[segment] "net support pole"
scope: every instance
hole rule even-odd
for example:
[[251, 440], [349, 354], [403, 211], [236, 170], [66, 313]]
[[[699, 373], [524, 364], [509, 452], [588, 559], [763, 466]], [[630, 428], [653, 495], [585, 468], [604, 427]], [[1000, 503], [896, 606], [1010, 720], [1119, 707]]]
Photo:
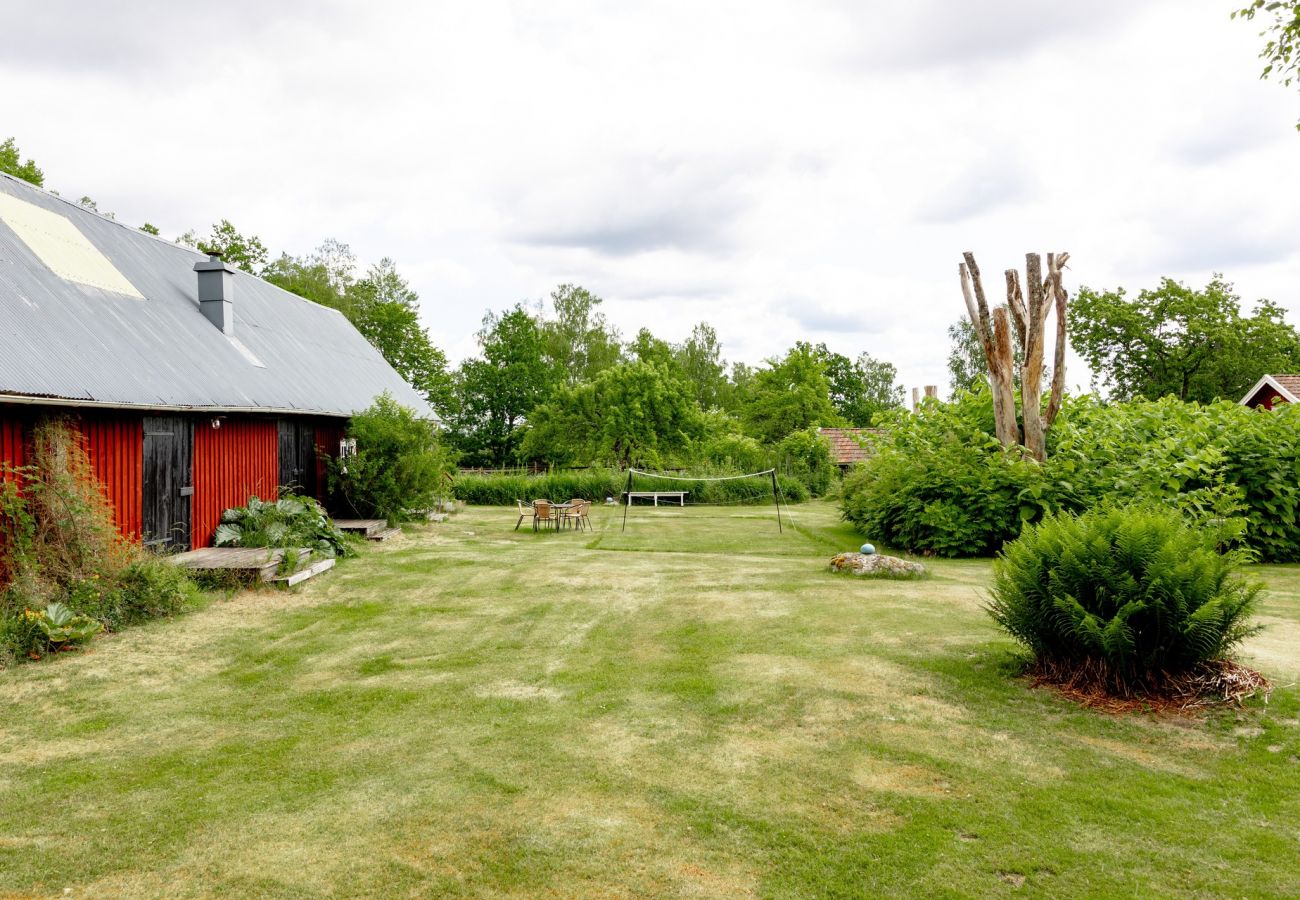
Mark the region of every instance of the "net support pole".
[[633, 475], [633, 469], [629, 468], [628, 472], [628, 476], [625, 488], [625, 497], [624, 512], [621, 533], [625, 533], [628, 510], [631, 503], [631, 491]]
[[779, 533], [783, 534], [778, 486], [775, 470], [770, 471], [774, 502], [776, 506], [776, 510]]

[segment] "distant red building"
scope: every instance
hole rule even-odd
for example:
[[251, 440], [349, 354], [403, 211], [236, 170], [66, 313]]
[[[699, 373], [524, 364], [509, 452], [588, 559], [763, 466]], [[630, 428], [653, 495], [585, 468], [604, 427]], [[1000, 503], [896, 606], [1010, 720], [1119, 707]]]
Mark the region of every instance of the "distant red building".
[[428, 406], [339, 311], [315, 304], [189, 248], [173, 244], [111, 220], [19, 180], [0, 174], [0, 463], [14, 468], [30, 461], [32, 427], [43, 416], [59, 414], [73, 419], [122, 535], [159, 548], [207, 547], [224, 508], [245, 504], [250, 496], [273, 500], [284, 486], [320, 496], [323, 485], [323, 454], [336, 454], [349, 417], [386, 390], [403, 404], [432, 417]]
[[1300, 402], [1300, 375], [1291, 374], [1264, 375], [1246, 394], [1239, 402], [1243, 405], [1253, 408], [1273, 409], [1276, 405]]
[[868, 435], [879, 433], [879, 429], [870, 428], [836, 427], [823, 427], [818, 429], [818, 433], [827, 440], [830, 446], [831, 456], [836, 465], [845, 470], [869, 458], [869, 453], [862, 440]]

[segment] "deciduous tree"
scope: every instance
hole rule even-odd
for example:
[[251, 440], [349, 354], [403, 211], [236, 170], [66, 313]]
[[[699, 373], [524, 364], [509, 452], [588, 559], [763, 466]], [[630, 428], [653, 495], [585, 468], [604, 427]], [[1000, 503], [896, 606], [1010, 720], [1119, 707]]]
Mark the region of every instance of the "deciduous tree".
[[31, 158], [23, 160], [13, 137], [8, 137], [0, 146], [0, 171], [21, 179], [37, 186], [44, 186], [44, 174]]
[[554, 316], [545, 318], [540, 322], [546, 353], [564, 382], [572, 385], [592, 378], [600, 372], [618, 363], [622, 352], [618, 333], [598, 309], [603, 300], [586, 289], [574, 284], [561, 284], [549, 295]]
[[531, 412], [549, 398], [556, 385], [556, 370], [544, 354], [544, 338], [536, 320], [521, 304], [502, 314], [488, 313], [478, 334], [482, 356], [466, 360], [457, 371], [455, 378], [455, 408], [448, 437], [465, 456], [465, 461], [498, 466], [514, 462]]
[[385, 258], [369, 269], [365, 277], [347, 287], [349, 314], [355, 326], [405, 380], [423, 394], [441, 418], [450, 413], [452, 402], [452, 386], [445, 355], [433, 343], [426, 329], [419, 322], [419, 296], [400, 275], [391, 259]]
[[755, 372], [743, 409], [743, 419], [749, 432], [766, 443], [776, 443], [792, 432], [818, 425], [835, 425], [841, 421], [830, 400], [830, 387], [815, 349], [807, 342], [798, 342], [782, 359], [769, 361], [769, 365]]
[[527, 458], [616, 464], [620, 466], [658, 466], [685, 450], [705, 432], [703, 415], [687, 386], [663, 365], [643, 362], [625, 363], [602, 371], [590, 382], [561, 389], [551, 401], [535, 410], [531, 418], [531, 429], [524, 440], [523, 453]]
[[1071, 340], [1100, 381], [1118, 399], [1149, 398], [1172, 395], [1186, 401], [1208, 402], [1218, 398], [1237, 399], [1264, 373], [1300, 371], [1300, 336], [1285, 319], [1282, 308], [1266, 300], [1259, 303], [1251, 316], [1243, 316], [1233, 286], [1217, 275], [1200, 291], [1166, 277], [1155, 290], [1143, 290], [1131, 300], [1122, 288], [1107, 292], [1082, 288], [1072, 307]]
[[[1235, 11], [1231, 14], [1233, 18], [1241, 17], [1247, 20], [1254, 20], [1259, 13], [1272, 14], [1272, 20], [1261, 36], [1267, 39], [1259, 56], [1266, 62], [1261, 74], [1262, 79], [1274, 78], [1286, 87], [1300, 80], [1300, 0], [1252, 0], [1251, 4]], [[1300, 121], [1295, 127], [1300, 131]]]

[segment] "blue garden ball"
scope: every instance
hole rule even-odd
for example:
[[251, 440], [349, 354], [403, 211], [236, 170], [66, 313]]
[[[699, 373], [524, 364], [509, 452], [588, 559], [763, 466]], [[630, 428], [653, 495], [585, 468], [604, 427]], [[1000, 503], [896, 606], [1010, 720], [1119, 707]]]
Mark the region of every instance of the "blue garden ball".
[[860, 552], [865, 555], [870, 555], [876, 553], [875, 549], [873, 545], [869, 543], [864, 543], [860, 548]]

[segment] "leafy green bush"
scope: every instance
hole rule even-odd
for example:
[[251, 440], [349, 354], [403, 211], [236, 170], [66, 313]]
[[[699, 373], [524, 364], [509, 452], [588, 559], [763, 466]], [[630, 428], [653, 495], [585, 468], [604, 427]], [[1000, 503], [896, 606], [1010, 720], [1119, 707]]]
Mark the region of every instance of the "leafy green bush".
[[[598, 501], [608, 497], [620, 498], [626, 487], [627, 473], [615, 470], [596, 469], [540, 475], [461, 475], [454, 481], [453, 492], [456, 498], [473, 505], [513, 505], [517, 499], [527, 502], [541, 498], [559, 501], [577, 497]], [[709, 481], [686, 476], [655, 480], [652, 487], [649, 479], [638, 478], [633, 487], [638, 490], [690, 491], [688, 502], [710, 504], [744, 502], [771, 502], [771, 481], [767, 478]], [[778, 484], [785, 500], [792, 503], [806, 501], [810, 497], [807, 489], [799, 480], [786, 476], [778, 476]]]
[[198, 591], [185, 571], [150, 555], [118, 536], [112, 512], [99, 486], [74, 423], [56, 418], [40, 422], [33, 432], [33, 464], [7, 480], [0, 472], [0, 570], [6, 583], [0, 594], [0, 666], [16, 658], [42, 655], [53, 646], [65, 643], [64, 632], [81, 641], [102, 628], [112, 631], [151, 618], [178, 613]]
[[607, 469], [593, 469], [570, 472], [560, 472], [542, 475], [478, 475], [464, 474], [456, 477], [452, 490], [456, 498], [472, 505], [513, 505], [517, 499], [526, 502], [541, 498], [557, 502], [578, 497], [601, 502], [607, 497], [618, 497], [625, 486], [626, 474]]
[[1078, 677], [1104, 686], [1112, 692], [1127, 695], [1138, 689], [1157, 690], [1169, 679], [1210, 661], [1221, 659], [1252, 630], [1247, 622], [1257, 603], [1262, 586], [1234, 575], [1242, 557], [1238, 552], [1219, 554], [1201, 532], [1189, 526], [1175, 509], [1149, 506], [1103, 507], [1082, 515], [1056, 514], [1026, 529], [1019, 539], [1007, 544], [995, 565], [990, 614], [997, 623], [1032, 652], [1040, 669], [1068, 679]]
[[341, 496], [360, 516], [384, 518], [392, 525], [409, 518], [411, 512], [431, 508], [451, 467], [451, 456], [440, 446], [432, 423], [418, 418], [413, 411], [397, 403], [388, 393], [378, 396], [371, 407], [352, 418], [348, 433], [356, 442], [357, 452], [353, 456], [328, 460], [330, 490]]
[[312, 498], [288, 495], [273, 502], [265, 502], [250, 496], [247, 506], [225, 510], [214, 536], [214, 547], [311, 548], [327, 557], [348, 556], [352, 551], [347, 536], [335, 526], [320, 504]]
[[1201, 405], [1170, 399], [1105, 404], [1090, 396], [1069, 399], [1049, 436], [1049, 459], [1041, 466], [1023, 459], [1017, 450], [1005, 450], [993, 437], [991, 406], [986, 391], [961, 395], [950, 404], [927, 404], [916, 414], [895, 414], [885, 423], [889, 433], [876, 437], [873, 460], [847, 477], [841, 491], [842, 515], [881, 543], [912, 551], [954, 555], [988, 554], [1018, 535], [1022, 526], [1056, 510], [1082, 511], [1108, 502], [1145, 501], [1179, 510], [1191, 522], [1211, 532], [1220, 546], [1245, 545], [1268, 561], [1300, 561], [1300, 407], [1290, 406], [1270, 412], [1251, 410], [1229, 402]]
[[694, 455], [698, 460], [720, 471], [743, 472], [756, 472], [771, 467], [773, 454], [754, 438], [734, 432], [723, 432], [707, 438], [696, 447]]
[[832, 458], [829, 442], [813, 428], [792, 432], [781, 440], [776, 449], [782, 472], [804, 483], [811, 495], [817, 497], [824, 496], [834, 484], [838, 469]]
[[953, 557], [990, 554], [1018, 535], [1023, 524], [1059, 508], [1070, 508], [1073, 498], [1069, 483], [1052, 482], [1044, 468], [1015, 449], [1005, 450], [993, 435], [991, 402], [986, 394], [967, 394], [951, 404], [926, 403], [914, 414], [899, 412], [888, 414], [883, 424], [884, 432], [870, 437], [874, 451], [870, 462], [849, 472], [841, 488], [841, 515], [877, 543], [914, 552]]

